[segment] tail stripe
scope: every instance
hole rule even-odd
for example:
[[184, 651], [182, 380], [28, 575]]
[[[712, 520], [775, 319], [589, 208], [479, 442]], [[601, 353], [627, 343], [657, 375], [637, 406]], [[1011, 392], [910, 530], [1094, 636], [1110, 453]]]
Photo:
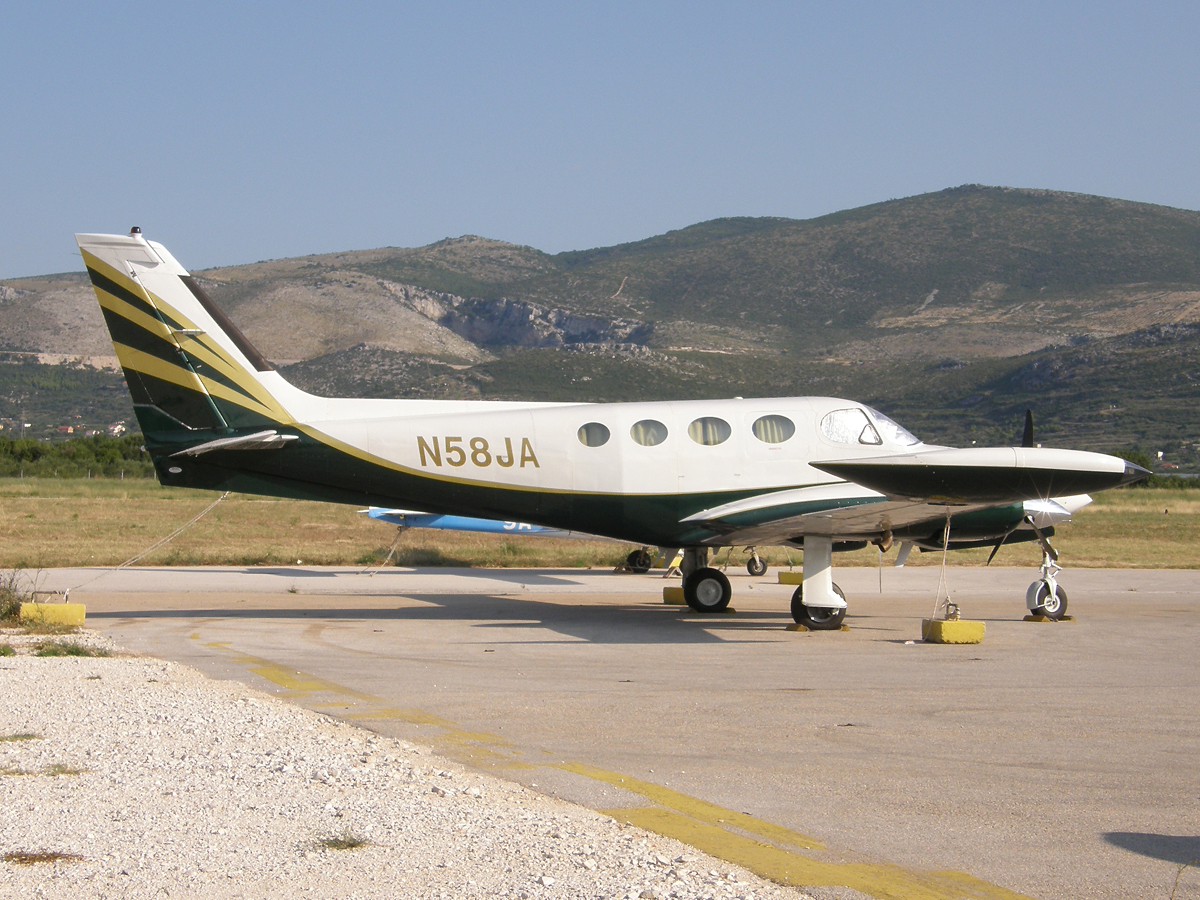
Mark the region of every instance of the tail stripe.
[[134, 292], [123, 286], [101, 272], [92, 265], [88, 265], [87, 269], [94, 287], [107, 293], [133, 307], [144, 314], [158, 321], [162, 322], [165, 326], [177, 329], [183, 327], [176, 322], [164, 321], [166, 317], [145, 300]]
[[[185, 335], [174, 332], [197, 328], [194, 322], [141, 285], [84, 251], [85, 261], [123, 367], [212, 398], [219, 399], [278, 422], [291, 422], [291, 417], [253, 376], [206, 334]], [[269, 370], [269, 365], [239, 332], [238, 337]], [[197, 285], [192, 293], [203, 293]], [[197, 363], [201, 371], [194, 371]]]
[[[265, 405], [259, 395], [267, 395], [256, 382], [251, 382], [257, 390], [251, 394], [237, 380], [237, 371], [227, 361], [215, 355], [203, 343], [196, 341], [186, 348], [182, 348], [175, 338], [158, 319], [152, 319], [143, 312], [143, 303], [136, 307], [123, 296], [118, 298], [111, 294], [109, 286], [97, 290], [105, 320], [115, 346], [138, 351], [179, 369], [188, 375], [194, 373], [211, 395], [215, 392], [210, 387], [215, 381], [237, 393], [232, 395], [242, 398], [234, 401], [261, 414]], [[188, 368], [183, 357], [192, 357], [207, 364], [203, 372]], [[119, 347], [118, 355], [123, 365], [136, 366], [131, 360], [125, 358]], [[179, 386], [196, 389], [198, 385], [179, 382]], [[121, 289], [110, 281], [111, 288]]]
[[199, 379], [205, 392], [212, 396], [265, 416], [276, 418], [274, 411], [242, 393], [229, 388], [219, 382], [197, 375], [191, 370], [132, 347], [113, 341], [123, 366], [181, 387], [196, 391], [197, 385], [195, 379]]
[[102, 313], [114, 344], [119, 344], [125, 347], [135, 349], [158, 359], [165, 363], [180, 367], [182, 362], [175, 346], [137, 323], [133, 322], [102, 305]]

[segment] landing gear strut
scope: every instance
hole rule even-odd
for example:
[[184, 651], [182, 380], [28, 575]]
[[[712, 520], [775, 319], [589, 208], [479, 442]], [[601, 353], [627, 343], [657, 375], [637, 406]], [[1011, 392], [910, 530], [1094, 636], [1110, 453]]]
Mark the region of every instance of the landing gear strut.
[[[846, 607], [838, 608], [806, 606], [803, 601], [803, 584], [794, 591], [791, 602], [791, 613], [795, 622], [812, 630], [838, 630], [841, 626], [846, 613]], [[836, 583], [831, 583], [832, 591], [845, 603], [844, 593]]]
[[1060, 620], [1066, 616], [1068, 598], [1064, 589], [1057, 584], [1056, 576], [1063, 568], [1057, 564], [1058, 553], [1050, 544], [1048, 539], [1033, 522], [1032, 517], [1027, 516], [1026, 521], [1033, 529], [1039, 543], [1043, 550], [1043, 559], [1040, 569], [1040, 577], [1029, 586], [1026, 595], [1026, 603], [1032, 615], [1041, 616], [1054, 620]]
[[831, 580], [832, 556], [832, 537], [819, 535], [805, 535], [803, 544], [804, 556], [802, 583], [793, 594], [791, 608], [794, 621], [812, 630], [836, 630], [841, 627], [847, 608], [844, 592]]

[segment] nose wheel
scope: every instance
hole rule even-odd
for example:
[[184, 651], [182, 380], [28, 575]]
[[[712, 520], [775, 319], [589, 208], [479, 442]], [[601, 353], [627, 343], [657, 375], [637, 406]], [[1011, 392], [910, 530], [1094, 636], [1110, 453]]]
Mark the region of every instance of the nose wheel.
[[1065, 590], [1056, 583], [1052, 589], [1049, 583], [1044, 581], [1037, 581], [1030, 585], [1027, 595], [1027, 605], [1030, 609], [1032, 615], [1039, 616], [1055, 620], [1061, 620], [1066, 614], [1068, 599]]
[[1026, 605], [1032, 615], [1054, 620], [1061, 620], [1066, 616], [1068, 599], [1065, 590], [1057, 584], [1057, 575], [1063, 568], [1057, 564], [1058, 553], [1050, 544], [1048, 539], [1034, 523], [1031, 517], [1026, 517], [1026, 521], [1032, 527], [1043, 550], [1043, 558], [1040, 570], [1040, 577], [1029, 586], [1026, 595]]
[[747, 570], [750, 575], [757, 577], [764, 575], [767, 571], [768, 565], [757, 553], [756, 548], [752, 547], [748, 549], [751, 555], [746, 565]]

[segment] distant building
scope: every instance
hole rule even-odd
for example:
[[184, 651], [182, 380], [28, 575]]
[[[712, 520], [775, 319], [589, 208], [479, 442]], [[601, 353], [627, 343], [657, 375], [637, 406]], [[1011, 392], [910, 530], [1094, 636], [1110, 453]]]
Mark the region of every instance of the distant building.
[[114, 437], [118, 437], [127, 430], [124, 422], [118, 422], [108, 427], [107, 431], [109, 436]]

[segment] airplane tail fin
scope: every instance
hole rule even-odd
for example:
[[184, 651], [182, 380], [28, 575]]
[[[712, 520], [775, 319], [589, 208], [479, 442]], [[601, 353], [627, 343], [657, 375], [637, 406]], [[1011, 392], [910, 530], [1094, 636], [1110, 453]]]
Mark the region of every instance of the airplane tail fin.
[[260, 376], [273, 368], [206, 294], [198, 282], [160, 244], [145, 240], [137, 227], [128, 235], [79, 234], [76, 238], [134, 402], [137, 419], [152, 455], [185, 444], [196, 444], [239, 434], [245, 429], [266, 430], [295, 421]]

